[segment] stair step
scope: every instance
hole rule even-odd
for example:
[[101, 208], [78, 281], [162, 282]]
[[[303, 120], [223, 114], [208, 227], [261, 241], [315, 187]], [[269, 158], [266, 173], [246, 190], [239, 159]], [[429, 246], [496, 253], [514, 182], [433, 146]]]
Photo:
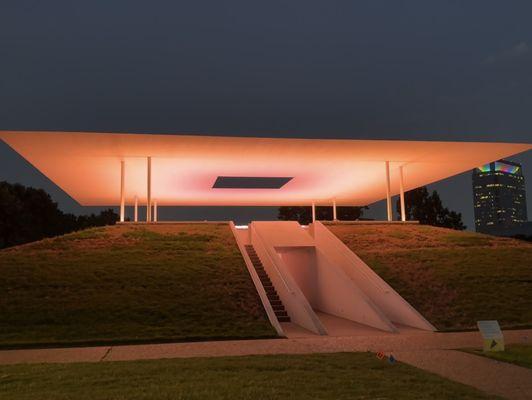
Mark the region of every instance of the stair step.
[[262, 284], [274, 312], [279, 322], [291, 322], [290, 318], [283, 304], [278, 295], [276, 290], [264, 268], [264, 266], [261, 261], [254, 248], [253, 245], [245, 245], [245, 248], [250, 259]]

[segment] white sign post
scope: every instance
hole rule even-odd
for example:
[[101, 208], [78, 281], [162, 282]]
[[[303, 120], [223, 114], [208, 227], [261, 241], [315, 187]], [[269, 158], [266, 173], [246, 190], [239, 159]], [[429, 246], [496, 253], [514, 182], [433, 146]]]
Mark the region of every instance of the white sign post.
[[502, 332], [499, 325], [498, 321], [494, 320], [489, 320], [485, 321], [477, 321], [477, 325], [482, 336], [484, 345], [483, 348], [484, 352], [491, 351], [504, 351], [504, 340]]

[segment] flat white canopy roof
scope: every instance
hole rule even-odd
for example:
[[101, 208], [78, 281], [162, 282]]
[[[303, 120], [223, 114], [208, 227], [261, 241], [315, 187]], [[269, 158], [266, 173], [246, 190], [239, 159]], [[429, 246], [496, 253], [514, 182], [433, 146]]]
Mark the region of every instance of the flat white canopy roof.
[[[339, 205], [365, 205], [386, 198], [386, 177], [385, 162], [390, 161], [391, 195], [399, 193], [399, 167], [403, 166], [405, 190], [416, 188], [466, 171], [498, 159], [531, 149], [531, 144], [464, 142], [365, 140], [294, 139], [174, 135], [128, 134], [68, 132], [28, 132], [0, 131], [0, 138], [82, 205], [101, 206], [118, 205], [120, 201], [121, 161], [125, 161], [125, 190], [126, 204], [132, 204], [136, 195], [141, 205], [147, 199], [147, 156], [152, 158], [152, 197], [160, 205], [278, 205], [330, 204], [334, 198]], [[281, 179], [238, 179], [253, 178], [283, 178]], [[244, 185], [249, 188], [233, 188]]]

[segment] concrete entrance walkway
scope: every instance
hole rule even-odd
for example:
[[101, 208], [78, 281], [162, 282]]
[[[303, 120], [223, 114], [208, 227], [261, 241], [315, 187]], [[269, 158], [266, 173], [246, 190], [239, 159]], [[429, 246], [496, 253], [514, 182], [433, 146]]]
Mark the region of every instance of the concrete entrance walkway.
[[[392, 353], [398, 360], [478, 388], [488, 393], [502, 396], [513, 399], [532, 399], [532, 370], [527, 369], [456, 351], [450, 349], [481, 347], [482, 341], [479, 332], [441, 333], [428, 333], [421, 331], [404, 332], [398, 335], [380, 332], [367, 335], [345, 336], [306, 336], [284, 339], [225, 341], [97, 347], [80, 348], [10, 350], [0, 351], [0, 364], [33, 363], [61, 363], [115, 361], [170, 358], [234, 356], [269, 354], [297, 354], [366, 351]], [[532, 343], [532, 330], [504, 331], [505, 343]]]

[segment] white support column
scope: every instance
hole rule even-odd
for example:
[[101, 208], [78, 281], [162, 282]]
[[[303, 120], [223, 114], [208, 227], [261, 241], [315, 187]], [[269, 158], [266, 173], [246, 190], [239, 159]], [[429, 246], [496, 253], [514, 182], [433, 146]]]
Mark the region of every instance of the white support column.
[[156, 198], [153, 202], [153, 208], [154, 206], [153, 213], [153, 221], [156, 222], [157, 222], [157, 201]]
[[385, 161], [386, 177], [386, 185], [387, 205], [387, 218], [388, 222], [393, 220], [392, 207], [391, 193], [390, 184], [390, 172], [389, 161]]
[[151, 222], [151, 204], [152, 206], [151, 199], [151, 157], [147, 157], [147, 189], [146, 218], [146, 222]]
[[125, 162], [123, 159], [121, 162], [121, 168], [120, 195], [120, 222], [124, 222], [125, 220]]
[[316, 218], [316, 213], [315, 202], [312, 202], [312, 222], [315, 222]]
[[400, 203], [401, 217], [401, 221], [405, 222], [406, 220], [405, 204], [404, 195], [404, 183], [403, 166], [400, 166], [399, 168], [400, 178], [399, 176], [400, 182], [399, 181], [400, 189]]
[[337, 214], [336, 201], [334, 198], [333, 203], [333, 221], [337, 221]]
[[138, 222], [138, 198], [139, 197], [135, 196], [134, 209], [134, 222]]

